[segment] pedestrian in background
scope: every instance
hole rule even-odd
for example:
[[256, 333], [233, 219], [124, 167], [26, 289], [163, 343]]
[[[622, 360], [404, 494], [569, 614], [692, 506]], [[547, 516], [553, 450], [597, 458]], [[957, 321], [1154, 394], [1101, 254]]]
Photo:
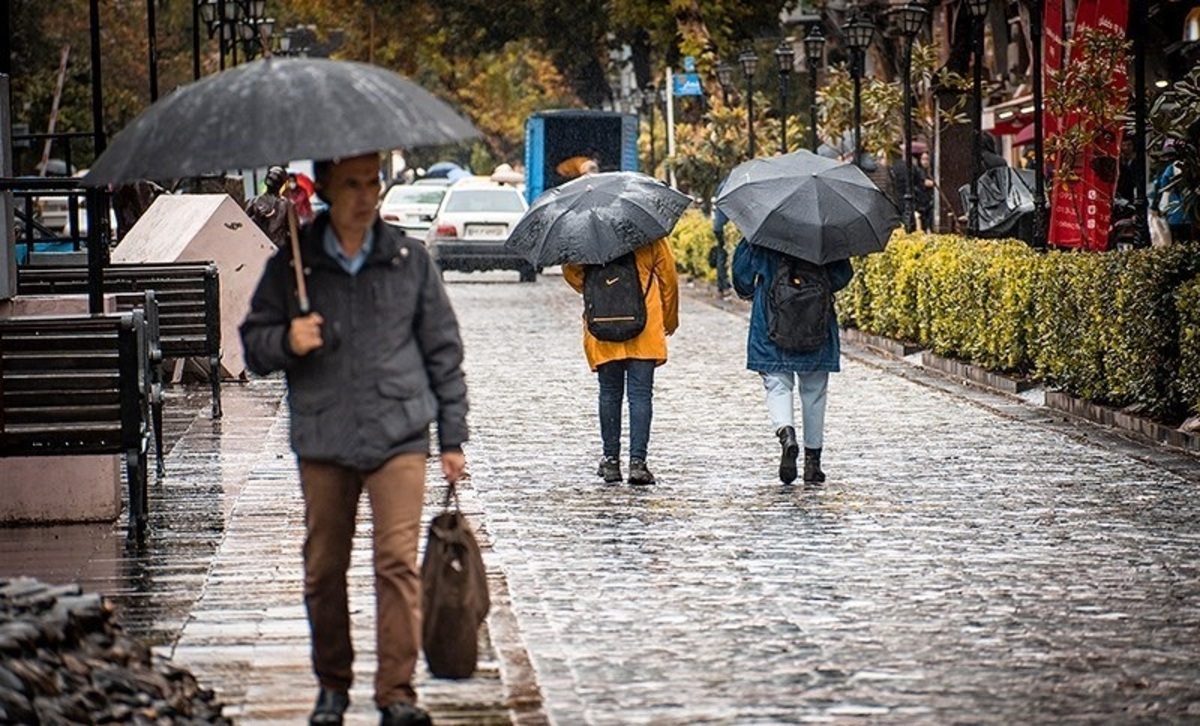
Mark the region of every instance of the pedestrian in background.
[[920, 229], [925, 232], [934, 232], [934, 205], [936, 192], [936, 183], [934, 179], [930, 153], [926, 151], [919, 155], [918, 165], [923, 181], [919, 184], [915, 184], [915, 206], [920, 219]]
[[[794, 352], [783, 349], [773, 342], [768, 331], [769, 290], [780, 266], [788, 263], [788, 257], [782, 253], [743, 241], [735, 249], [733, 261], [733, 286], [739, 297], [753, 300], [747, 347], [747, 368], [760, 374], [766, 393], [766, 404], [775, 435], [781, 447], [779, 478], [785, 484], [791, 484], [797, 476], [798, 441], [796, 437], [793, 393], [798, 383], [803, 429], [804, 459], [803, 480], [808, 485], [826, 481], [821, 462], [829, 372], [840, 371], [840, 343], [837, 321], [831, 303], [827, 315], [827, 335], [819, 348], [809, 352]], [[848, 284], [854, 272], [848, 260], [841, 260], [817, 268], [826, 274], [829, 289], [834, 293]]]
[[287, 247], [290, 243], [289, 210], [293, 204], [282, 195], [287, 178], [287, 172], [280, 166], [271, 166], [264, 177], [264, 191], [246, 203], [245, 210], [247, 215], [278, 248]]
[[[655, 478], [647, 466], [655, 369], [667, 361], [667, 338], [678, 328], [678, 281], [673, 253], [668, 240], [663, 238], [637, 249], [633, 252], [645, 302], [646, 322], [641, 332], [629, 340], [617, 342], [597, 339], [584, 325], [584, 349], [589, 366], [597, 375], [599, 387], [599, 415], [603, 454], [597, 474], [610, 484], [622, 480], [620, 461], [623, 401], [627, 396], [629, 411], [629, 483], [635, 485], [654, 485]], [[563, 278], [576, 292], [584, 293], [585, 265], [569, 264], [563, 266]]]
[[[716, 282], [718, 294], [724, 299], [731, 297], [731, 284], [729, 280], [728, 265], [728, 255], [725, 236], [725, 227], [728, 222], [728, 217], [721, 209], [714, 206], [713, 210], [712, 227], [715, 239], [715, 245], [710, 249], [707, 262], [716, 272]], [[729, 177], [725, 177], [717, 187], [714, 197], [719, 195]]]
[[456, 318], [435, 264], [421, 243], [406, 237], [378, 217], [380, 159], [375, 154], [316, 164], [317, 191], [330, 208], [302, 232], [301, 248], [312, 312], [298, 310], [292, 254], [287, 248], [269, 260], [241, 330], [248, 368], [259, 376], [282, 370], [287, 376], [292, 445], [298, 459], [305, 506], [304, 589], [312, 640], [312, 662], [320, 686], [311, 724], [341, 724], [354, 676], [346, 579], [360, 496], [366, 490], [371, 505], [377, 621], [375, 697], [383, 726], [430, 724], [429, 716], [417, 706], [412, 681], [421, 642], [421, 578], [417, 559], [431, 423], [437, 421], [442, 474], [449, 483], [457, 480], [463, 468], [467, 405], [462, 346]]
[[300, 225], [308, 225], [314, 220], [315, 215], [311, 199], [312, 193], [300, 180], [295, 173], [289, 173], [287, 182], [287, 186], [284, 193], [287, 198], [295, 207]]

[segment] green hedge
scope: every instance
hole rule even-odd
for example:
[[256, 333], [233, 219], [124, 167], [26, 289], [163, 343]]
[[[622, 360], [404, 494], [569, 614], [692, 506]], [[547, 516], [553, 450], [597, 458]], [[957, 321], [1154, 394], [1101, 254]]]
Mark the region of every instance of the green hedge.
[[884, 252], [855, 260], [857, 276], [839, 296], [839, 313], [842, 323], [865, 331], [924, 345], [940, 355], [966, 360], [995, 371], [1031, 375], [1077, 396], [1116, 406], [1135, 405], [1160, 418], [1176, 419], [1187, 410], [1200, 411], [1200, 282], [1200, 250], [1193, 246], [1099, 254], [1062, 252], [1036, 253], [1020, 242], [982, 242], [954, 236], [896, 235]]

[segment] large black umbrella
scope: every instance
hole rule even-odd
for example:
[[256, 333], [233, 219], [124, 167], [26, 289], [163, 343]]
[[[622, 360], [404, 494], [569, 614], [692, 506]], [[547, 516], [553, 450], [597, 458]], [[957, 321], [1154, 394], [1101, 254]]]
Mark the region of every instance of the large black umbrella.
[[452, 108], [416, 84], [382, 67], [348, 61], [267, 58], [233, 68], [184, 86], [156, 102], [118, 133], [81, 182], [92, 187], [141, 180], [161, 180], [284, 163], [290, 160], [343, 158], [391, 148], [446, 144], [477, 136], [477, 130], [454, 112]]
[[[1021, 236], [1022, 227], [1032, 223], [1034, 209], [1033, 188], [1036, 182], [1035, 171], [1026, 169], [1014, 169], [1007, 166], [986, 169], [977, 180], [979, 206], [977, 231], [981, 237], [994, 238]], [[959, 193], [964, 209], [970, 214], [970, 183], [960, 186]]]
[[748, 160], [733, 169], [716, 204], [738, 228], [749, 243], [769, 248], [819, 264], [882, 250], [901, 219], [897, 206], [857, 167], [802, 150], [785, 155]]
[[603, 264], [648, 243], [668, 235], [692, 201], [690, 197], [649, 176], [637, 172], [621, 171], [586, 175], [546, 191], [536, 200], [510, 234], [505, 246], [522, 254], [533, 264], [540, 267], [566, 263], [585, 264]]

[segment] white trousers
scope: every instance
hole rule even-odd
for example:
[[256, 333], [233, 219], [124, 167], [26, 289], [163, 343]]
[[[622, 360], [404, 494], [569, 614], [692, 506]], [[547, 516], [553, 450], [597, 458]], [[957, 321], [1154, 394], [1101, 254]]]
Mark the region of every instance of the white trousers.
[[767, 409], [775, 432], [785, 426], [795, 426], [793, 390], [798, 379], [800, 388], [801, 416], [803, 424], [803, 444], [806, 449], [822, 449], [829, 372], [824, 371], [816, 372], [790, 372], [761, 372], [766, 394]]

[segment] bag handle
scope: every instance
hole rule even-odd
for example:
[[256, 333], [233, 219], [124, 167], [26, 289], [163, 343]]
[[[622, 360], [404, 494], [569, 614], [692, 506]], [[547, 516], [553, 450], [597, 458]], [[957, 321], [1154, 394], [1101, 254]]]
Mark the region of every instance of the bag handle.
[[451, 501], [453, 500], [455, 511], [461, 511], [456, 482], [451, 482], [448, 485], [443, 504], [443, 513], [449, 512]]

